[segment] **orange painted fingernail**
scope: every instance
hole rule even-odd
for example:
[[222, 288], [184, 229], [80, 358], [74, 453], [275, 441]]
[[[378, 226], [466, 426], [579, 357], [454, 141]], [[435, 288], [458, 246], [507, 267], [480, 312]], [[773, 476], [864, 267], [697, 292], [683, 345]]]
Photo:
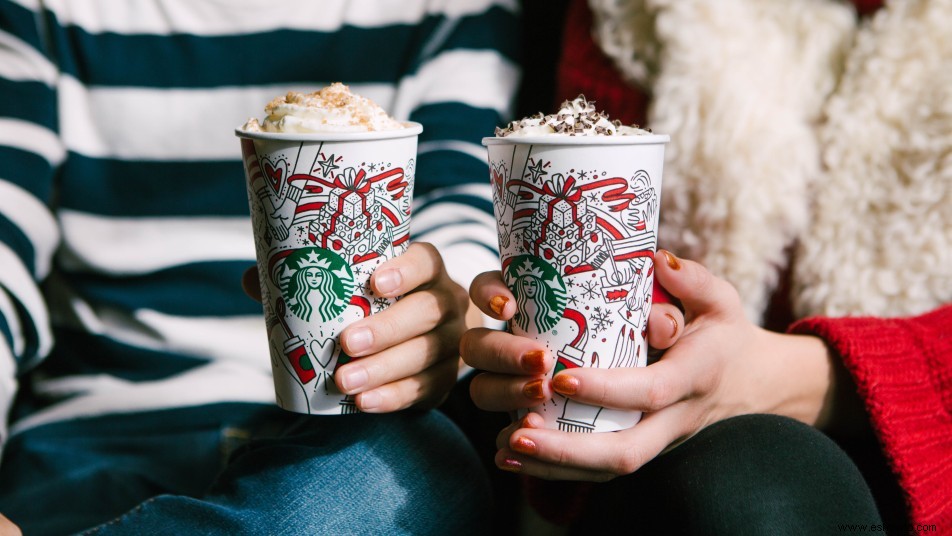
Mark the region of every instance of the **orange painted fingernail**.
[[580, 385], [580, 381], [575, 377], [564, 373], [562, 373], [555, 376], [552, 383], [552, 388], [558, 393], [569, 396], [576, 394]]
[[678, 270], [682, 267], [677, 257], [670, 252], [666, 250], [661, 250], [665, 257], [666, 262], [669, 267], [674, 270]]
[[501, 316], [505, 307], [509, 300], [509, 299], [503, 296], [495, 296], [490, 299], [489, 304], [491, 310], [496, 314]]
[[538, 379], [529, 382], [524, 385], [523, 389], [523, 393], [527, 398], [534, 399], [540, 399], [544, 398], [543, 381], [542, 379]]
[[532, 350], [522, 355], [521, 360], [521, 365], [526, 372], [535, 373], [541, 373], [545, 371], [545, 351], [541, 350]]
[[537, 445], [531, 439], [520, 436], [514, 440], [511, 446], [513, 450], [523, 454], [531, 455], [535, 455], [538, 450]]
[[676, 319], [669, 313], [665, 313], [665, 316], [668, 318], [672, 325], [672, 330], [671, 337], [672, 339], [676, 337], [679, 329], [679, 325]]
[[505, 458], [499, 468], [511, 472], [520, 472], [522, 468], [522, 463], [517, 460], [513, 458]]

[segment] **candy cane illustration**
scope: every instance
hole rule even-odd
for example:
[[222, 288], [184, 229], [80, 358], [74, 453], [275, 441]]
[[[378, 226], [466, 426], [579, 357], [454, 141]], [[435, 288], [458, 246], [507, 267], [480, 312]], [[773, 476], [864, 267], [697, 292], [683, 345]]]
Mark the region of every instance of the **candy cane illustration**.
[[[584, 366], [584, 349], [589, 336], [587, 321], [584, 315], [574, 309], [566, 309], [563, 317], [570, 320], [578, 326], [578, 335], [557, 354], [558, 358], [553, 374], [557, 374], [563, 370], [577, 368]], [[585, 404], [576, 403], [569, 399], [565, 399], [561, 417], [557, 418], [559, 429], [563, 431], [589, 433], [594, 430], [596, 421], [602, 408]], [[592, 360], [598, 359], [593, 353]]]

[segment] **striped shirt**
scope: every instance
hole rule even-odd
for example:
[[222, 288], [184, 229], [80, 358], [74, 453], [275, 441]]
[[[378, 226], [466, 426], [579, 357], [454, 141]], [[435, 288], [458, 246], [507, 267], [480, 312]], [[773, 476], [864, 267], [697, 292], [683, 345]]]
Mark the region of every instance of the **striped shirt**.
[[29, 383], [35, 405], [15, 423], [13, 431], [66, 418], [230, 401], [272, 402], [274, 398], [261, 306], [243, 295], [240, 274], [255, 261], [238, 140], [232, 132], [250, 116], [260, 115], [265, 102], [290, 90], [309, 92], [338, 80], [380, 104], [398, 119], [423, 123], [419, 147], [413, 239], [432, 242], [442, 251], [451, 276], [465, 286], [477, 272], [498, 267], [486, 159], [479, 140], [508, 118], [517, 83], [515, 0], [287, 0], [0, 0], [0, 411], [9, 409], [18, 380]]

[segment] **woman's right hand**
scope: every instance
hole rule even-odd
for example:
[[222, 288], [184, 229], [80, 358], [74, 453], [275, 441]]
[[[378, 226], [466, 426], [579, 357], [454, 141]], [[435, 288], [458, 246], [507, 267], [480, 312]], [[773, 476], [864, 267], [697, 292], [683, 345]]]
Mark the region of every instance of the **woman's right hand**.
[[[490, 411], [512, 411], [536, 406], [552, 397], [549, 382], [545, 381], [555, 363], [554, 359], [541, 342], [501, 331], [484, 328], [473, 328], [464, 333], [460, 346], [460, 354], [465, 362], [474, 368], [483, 372], [473, 379], [470, 390], [473, 401], [479, 408]], [[475, 278], [470, 288], [470, 299], [483, 313], [498, 320], [510, 321], [516, 313], [516, 303], [512, 293], [503, 281], [500, 271], [484, 272]], [[684, 317], [679, 308], [669, 303], [655, 303], [651, 308], [648, 325], [648, 344], [654, 350], [663, 350], [672, 346], [683, 331]]]
[[[496, 462], [498, 467], [546, 479], [605, 481], [633, 471], [711, 423], [737, 415], [753, 413], [776, 413], [817, 425], [834, 413], [835, 386], [833, 361], [822, 340], [815, 337], [768, 332], [747, 320], [735, 289], [697, 263], [678, 259], [668, 252], [659, 252], [665, 261], [655, 263], [655, 277], [684, 307], [684, 316], [670, 305], [655, 303], [649, 316], [648, 337], [650, 346], [668, 348], [660, 360], [646, 367], [616, 369], [578, 368], [547, 378], [554, 361], [540, 342], [500, 332], [470, 329], [463, 338], [460, 350], [466, 363], [485, 372], [472, 380], [471, 397], [484, 410], [508, 411], [537, 405], [551, 398], [553, 390], [577, 402], [612, 408], [643, 411], [645, 415], [635, 427], [614, 433], [584, 434], [545, 429], [540, 415], [530, 413], [498, 434]], [[498, 319], [510, 319], [515, 312], [512, 297], [496, 274], [481, 275], [470, 290], [473, 301]], [[671, 320], [679, 322], [673, 334]]]

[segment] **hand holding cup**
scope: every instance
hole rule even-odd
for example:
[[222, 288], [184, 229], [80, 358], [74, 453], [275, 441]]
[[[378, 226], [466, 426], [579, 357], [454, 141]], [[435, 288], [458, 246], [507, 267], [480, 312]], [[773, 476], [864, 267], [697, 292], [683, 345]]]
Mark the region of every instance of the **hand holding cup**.
[[[463, 304], [456, 298], [466, 293], [450, 282], [433, 247], [418, 244], [404, 261], [399, 256], [407, 251], [419, 124], [397, 122], [370, 100], [352, 94], [346, 86], [335, 84], [311, 94], [290, 93], [269, 103], [263, 124], [253, 119], [235, 131], [241, 139], [258, 264], [258, 277], [268, 334], [277, 405], [291, 411], [315, 414], [346, 414], [361, 411], [393, 411], [417, 402], [439, 400], [433, 391], [447, 392], [448, 378], [455, 378], [457, 359], [446, 359], [462, 328]], [[396, 306], [404, 291], [409, 294]]]
[[[526, 395], [520, 401], [521, 387], [542, 378], [544, 393], [559, 392], [582, 403], [643, 411], [646, 415], [635, 427], [609, 434], [578, 434], [549, 429], [538, 415], [531, 412], [501, 431], [497, 438], [496, 465], [502, 469], [552, 480], [605, 481], [629, 473], [713, 423], [739, 414], [776, 413], [820, 426], [829, 421], [835, 404], [851, 405], [831, 381], [835, 368], [823, 342], [815, 337], [772, 333], [748, 322], [735, 289], [700, 265], [662, 251], [655, 272], [660, 284], [684, 305], [684, 317], [673, 304], [654, 304], [649, 321], [648, 340], [654, 348], [666, 349], [661, 359], [645, 367], [610, 370], [583, 368], [560, 373], [551, 381], [544, 378], [545, 372], [534, 375], [522, 368], [526, 352], [537, 348], [533, 342], [510, 334], [473, 329], [464, 334], [462, 349], [464, 360], [473, 367], [488, 371], [473, 379], [471, 394], [478, 406], [497, 411], [514, 410], [534, 403]], [[504, 320], [514, 313], [510, 304], [492, 308], [496, 296], [506, 297], [497, 275], [483, 274], [471, 287], [472, 300], [488, 314]], [[551, 357], [543, 356], [540, 369], [551, 367]]]
[[[534, 116], [513, 123], [482, 142], [487, 146], [502, 269], [499, 275], [508, 287], [515, 310], [508, 323], [511, 332], [534, 341], [554, 363], [551, 374], [582, 368], [620, 369], [645, 366], [647, 362], [647, 324], [650, 311], [664, 147], [669, 137], [612, 123], [581, 96], [573, 101], [567, 101], [556, 114]], [[547, 427], [576, 432], [608, 432], [629, 428], [639, 421], [640, 412], [588, 405], [548, 390], [541, 377], [525, 387], [537, 398], [530, 411], [542, 416]]]

